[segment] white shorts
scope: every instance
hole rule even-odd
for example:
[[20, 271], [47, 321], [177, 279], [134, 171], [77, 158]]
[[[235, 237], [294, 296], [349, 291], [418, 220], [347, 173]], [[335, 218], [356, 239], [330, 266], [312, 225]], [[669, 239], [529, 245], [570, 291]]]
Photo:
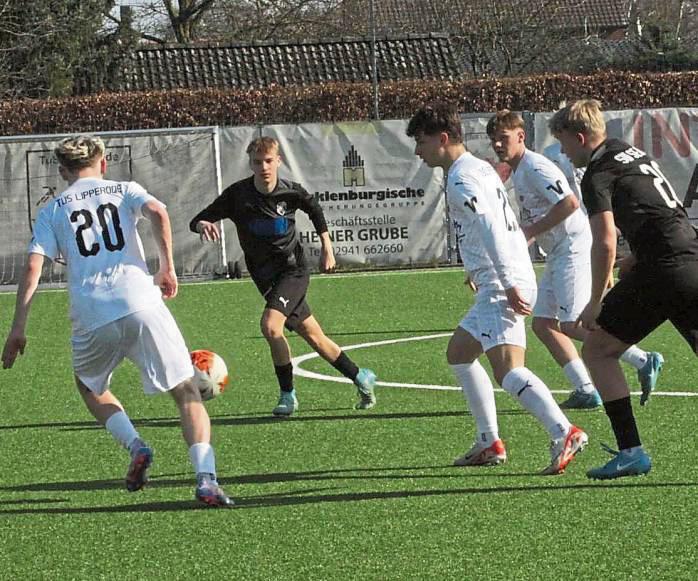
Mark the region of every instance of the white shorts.
[[[474, 305], [466, 314], [459, 325], [481, 344], [484, 352], [496, 346], [505, 344], [526, 347], [526, 338], [525, 317], [514, 312], [509, 305], [506, 296], [503, 292], [481, 292], [476, 295], [476, 301]], [[536, 289], [519, 289], [522, 295], [532, 304], [536, 299]]]
[[103, 394], [109, 387], [114, 369], [126, 358], [132, 361], [140, 370], [144, 393], [151, 394], [169, 391], [194, 374], [189, 352], [179, 329], [168, 308], [161, 302], [152, 308], [136, 312], [86, 333], [76, 334], [71, 337], [74, 372], [82, 383], [97, 395]]
[[534, 317], [538, 317], [558, 320], [562, 322], [574, 322], [588, 303], [591, 296], [591, 267], [588, 255], [583, 257], [567, 254], [559, 257], [549, 255], [545, 269], [538, 286], [538, 298], [533, 310]]

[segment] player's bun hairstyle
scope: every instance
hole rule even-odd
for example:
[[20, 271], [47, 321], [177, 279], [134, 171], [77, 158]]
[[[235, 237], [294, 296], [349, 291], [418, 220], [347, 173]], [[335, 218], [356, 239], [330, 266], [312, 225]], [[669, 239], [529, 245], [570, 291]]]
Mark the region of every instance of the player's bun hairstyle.
[[524, 119], [518, 114], [507, 109], [499, 110], [488, 122], [486, 128], [487, 135], [491, 138], [499, 130], [504, 130], [525, 129]]
[[606, 135], [606, 126], [601, 109], [601, 105], [599, 101], [592, 99], [585, 99], [576, 101], [564, 107], [556, 112], [550, 120], [548, 124], [550, 129], [553, 134], [558, 134], [562, 131], [569, 131], [573, 133], [580, 133], [592, 136], [602, 137]]
[[455, 143], [463, 143], [463, 137], [461, 120], [456, 107], [446, 103], [436, 102], [425, 105], [418, 110], [409, 121], [406, 132], [409, 137], [417, 137], [421, 135], [433, 135], [444, 132], [447, 133], [451, 141]]
[[96, 159], [100, 159], [104, 156], [105, 150], [105, 145], [101, 138], [89, 135], [79, 135], [63, 139], [53, 151], [58, 160], [60, 165], [71, 171], [77, 170], [91, 166]]
[[266, 153], [273, 150], [279, 151], [279, 142], [273, 137], [264, 136], [255, 139], [247, 146], [246, 153], [250, 155], [261, 153]]

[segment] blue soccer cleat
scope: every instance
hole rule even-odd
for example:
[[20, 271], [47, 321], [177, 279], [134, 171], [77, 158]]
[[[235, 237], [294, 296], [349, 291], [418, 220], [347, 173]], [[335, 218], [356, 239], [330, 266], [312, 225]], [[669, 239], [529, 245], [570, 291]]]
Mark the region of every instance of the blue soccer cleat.
[[298, 408], [298, 401], [294, 390], [289, 392], [283, 391], [280, 392], [280, 396], [277, 404], [272, 411], [272, 415], [279, 417], [290, 417]]
[[603, 403], [600, 396], [596, 390], [589, 393], [580, 392], [575, 390], [576, 391], [571, 392], [568, 398], [560, 404], [560, 407], [564, 409], [595, 409], [600, 407]]
[[223, 490], [219, 485], [214, 476], [208, 475], [199, 475], [195, 496], [198, 501], [208, 506], [230, 508], [234, 506], [234, 502]]
[[357, 393], [359, 397], [359, 401], [354, 405], [355, 409], [369, 409], [375, 406], [376, 402], [376, 398], [374, 389], [376, 381], [376, 375], [371, 369], [361, 368], [354, 381], [354, 383], [357, 387]]
[[658, 378], [663, 366], [664, 360], [663, 356], [657, 352], [649, 352], [648, 359], [644, 366], [637, 371], [642, 393], [640, 399], [640, 405], [643, 406], [647, 403], [652, 392], [656, 386]]
[[602, 480], [606, 480], [629, 476], [635, 476], [644, 475], [650, 472], [651, 468], [651, 460], [647, 453], [642, 449], [636, 451], [632, 453], [624, 450], [616, 451], [604, 445], [601, 446], [614, 457], [604, 465], [598, 468], [592, 469], [587, 472], [587, 476], [592, 479]]
[[153, 455], [152, 449], [140, 439], [139, 445], [133, 450], [132, 457], [126, 477], [126, 487], [129, 492], [134, 492], [142, 489], [148, 481], [148, 469], [152, 463]]

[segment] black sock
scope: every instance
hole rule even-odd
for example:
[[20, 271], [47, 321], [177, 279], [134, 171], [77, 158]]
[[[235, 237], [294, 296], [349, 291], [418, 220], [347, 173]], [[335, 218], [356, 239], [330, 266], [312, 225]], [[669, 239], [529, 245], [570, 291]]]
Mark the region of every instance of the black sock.
[[632, 409], [630, 396], [609, 402], [604, 402], [604, 406], [612, 426], [615, 435], [619, 450], [623, 450], [642, 445]]
[[359, 367], [342, 351], [338, 357], [331, 365], [346, 377], [354, 381], [359, 373]]
[[287, 363], [289, 364], [279, 366], [275, 366], [275, 373], [276, 373], [279, 385], [281, 391], [288, 392], [292, 391], [294, 389], [293, 382], [293, 367], [292, 363]]

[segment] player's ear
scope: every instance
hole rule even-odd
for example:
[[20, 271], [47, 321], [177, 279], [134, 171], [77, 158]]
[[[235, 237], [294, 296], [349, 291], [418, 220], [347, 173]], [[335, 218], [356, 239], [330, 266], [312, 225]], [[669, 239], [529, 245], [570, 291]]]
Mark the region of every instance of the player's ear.
[[106, 175], [107, 163], [106, 157], [102, 157], [100, 161], [100, 171], [102, 175]]

